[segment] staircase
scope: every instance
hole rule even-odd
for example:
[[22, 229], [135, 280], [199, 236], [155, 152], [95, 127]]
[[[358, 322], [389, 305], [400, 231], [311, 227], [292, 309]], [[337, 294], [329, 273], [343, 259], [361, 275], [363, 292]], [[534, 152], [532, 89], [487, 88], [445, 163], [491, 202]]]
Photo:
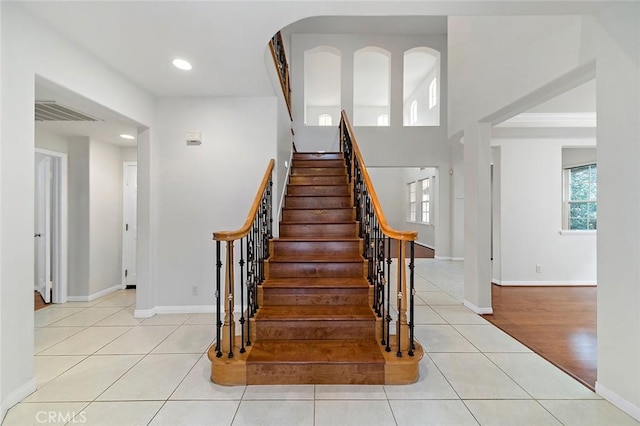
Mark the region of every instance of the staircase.
[[247, 359], [247, 384], [330, 383], [384, 384], [384, 358], [375, 337], [376, 316], [370, 306], [365, 260], [362, 256], [362, 242], [358, 237], [358, 228], [344, 159], [341, 153], [295, 153], [280, 225], [280, 238], [272, 240], [269, 260], [265, 262], [265, 280], [258, 291], [259, 310], [255, 316], [256, 343]]
[[[365, 249], [363, 239], [358, 237], [360, 224], [356, 219], [352, 185], [349, 181], [344, 154], [340, 153], [294, 153], [279, 229], [280, 238], [267, 240], [269, 249], [263, 261], [262, 284], [258, 285], [255, 304], [258, 308], [252, 314], [250, 302], [240, 321], [243, 337], [235, 336], [235, 349], [226, 343], [222, 332], [222, 352], [215, 344], [209, 351], [212, 367], [212, 381], [221, 384], [402, 384], [415, 382], [418, 377], [418, 363], [423, 353], [418, 344], [415, 356], [400, 357], [385, 344], [383, 319], [374, 312], [374, 288], [368, 280], [368, 262], [363, 256]], [[233, 323], [233, 315], [227, 314], [224, 324]], [[395, 343], [395, 335], [387, 335], [388, 340]], [[229, 335], [236, 334], [231, 327]], [[227, 350], [235, 355], [226, 356]]]

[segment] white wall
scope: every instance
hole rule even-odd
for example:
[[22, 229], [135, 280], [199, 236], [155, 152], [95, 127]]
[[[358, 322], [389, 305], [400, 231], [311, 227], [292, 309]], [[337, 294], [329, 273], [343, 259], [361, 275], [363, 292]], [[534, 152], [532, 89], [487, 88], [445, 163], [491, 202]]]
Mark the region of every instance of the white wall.
[[583, 20], [580, 16], [450, 16], [448, 20], [449, 70], [449, 97], [448, 136], [460, 133], [469, 122], [476, 122], [517, 101], [539, 88], [593, 58], [593, 49], [585, 36]]
[[440, 75], [440, 69], [437, 65], [416, 88], [412, 94], [408, 96], [403, 106], [403, 122], [409, 125], [410, 121], [410, 107], [413, 100], [417, 101], [418, 120], [415, 125], [422, 126], [436, 126], [440, 125], [440, 98], [437, 103], [433, 108], [429, 109], [429, 87], [434, 78], [437, 78], [436, 82], [437, 92], [440, 96], [440, 89], [439, 85]]
[[35, 130], [35, 147], [45, 149], [61, 153], [68, 153], [68, 138], [55, 133], [36, 125]]
[[91, 228], [90, 221], [90, 142], [89, 138], [73, 138], [68, 141], [68, 171], [69, 175], [68, 182], [69, 187], [68, 200], [69, 233], [68, 238], [69, 246], [68, 295], [72, 297], [77, 296], [87, 296], [91, 294], [89, 289], [90, 273]]
[[[304, 69], [304, 52], [321, 45], [336, 47], [342, 51], [342, 65], [341, 100], [342, 106], [353, 122], [353, 55], [355, 51], [368, 46], [376, 46], [391, 52], [390, 127], [354, 126], [354, 131], [367, 167], [438, 167], [448, 171], [450, 167], [449, 148], [446, 140], [447, 96], [447, 37], [443, 35], [409, 35], [405, 36], [362, 34], [333, 35], [329, 34], [292, 34], [292, 99], [296, 145], [300, 151], [339, 150], [337, 127], [325, 128], [305, 125], [296, 117], [302, 117], [304, 104], [304, 77], [299, 70]], [[426, 46], [441, 52], [441, 67], [440, 98], [441, 126], [425, 127], [403, 127], [403, 88], [402, 73], [405, 51], [418, 46]], [[434, 238], [437, 251], [444, 257], [450, 257], [450, 231], [449, 226], [450, 206], [450, 178], [448, 174], [439, 179], [438, 191], [442, 200], [439, 204], [437, 214], [443, 220]]]
[[91, 295], [121, 284], [122, 256], [123, 171], [121, 147], [92, 139], [90, 143], [89, 160], [89, 177], [90, 215], [89, 219], [90, 237], [89, 261], [90, 269], [88, 284], [89, 295]]
[[[640, 301], [640, 268], [637, 261], [640, 256], [640, 224], [637, 220], [640, 204], [637, 194], [640, 182], [635, 171], [640, 160], [640, 131], [637, 118], [640, 114], [640, 4], [633, 2], [602, 4], [593, 17], [557, 16], [449, 17], [449, 41], [450, 101], [449, 135], [459, 134], [462, 130], [481, 121], [494, 121], [522, 111], [548, 99], [597, 75], [597, 125], [599, 186], [597, 251], [598, 313], [598, 367], [597, 392], [636, 418], [640, 419], [640, 320], [638, 313]], [[468, 215], [488, 217], [485, 213], [470, 209]], [[491, 225], [489, 219], [483, 225]]]
[[586, 148], [576, 147], [574, 148], [567, 148], [562, 150], [562, 168], [568, 168], [583, 165], [589, 164], [593, 164], [597, 162], [596, 148]]
[[36, 388], [33, 378], [33, 296], [31, 288], [23, 283], [33, 281], [33, 240], [24, 236], [33, 235], [34, 187], [33, 169], [34, 147], [34, 129], [33, 108], [36, 74], [54, 82], [142, 124], [152, 125], [154, 113], [152, 97], [79, 48], [19, 11], [19, 5], [2, 2], [1, 63], [2, 67], [1, 136], [0, 191], [4, 208], [0, 211], [0, 227], [2, 234], [0, 249], [1, 325], [1, 349], [0, 382], [2, 410], [7, 409]]
[[403, 182], [403, 171], [401, 168], [385, 167], [368, 167], [367, 170], [372, 181], [377, 195], [386, 218], [389, 225], [397, 229], [406, 229], [405, 222], [406, 222], [404, 205], [406, 202], [406, 189]]
[[640, 3], [614, 4], [600, 12], [593, 24], [593, 32], [597, 47], [597, 82], [598, 196], [598, 373], [596, 391], [640, 420], [640, 295], [640, 266], [637, 260], [640, 256], [640, 223], [637, 219], [640, 214], [640, 200], [637, 195], [640, 181], [635, 171], [640, 163], [640, 129], [637, 119], [640, 113]]
[[[596, 234], [592, 232], [559, 234], [563, 228], [563, 172], [562, 157], [563, 147], [595, 145], [595, 139], [574, 139], [538, 138], [504, 139], [493, 137], [491, 146], [500, 147], [500, 162], [494, 165], [494, 171], [499, 168], [498, 176], [494, 176], [494, 185], [499, 178], [500, 196], [499, 213], [501, 221], [493, 225], [499, 227], [499, 250], [494, 250], [493, 281], [504, 285], [540, 285], [595, 284], [597, 271], [596, 264]], [[536, 273], [536, 265], [540, 265], [542, 272]]]
[[137, 160], [137, 147], [122, 147], [121, 150], [122, 158], [122, 162], [136, 162]]
[[[157, 194], [157, 204], [154, 209], [157, 219], [155, 247], [157, 251], [157, 307], [198, 305], [204, 307], [213, 305], [215, 244], [212, 240], [212, 232], [239, 229], [244, 222], [270, 159], [277, 156], [277, 99], [273, 98], [176, 98], [158, 100], [158, 121], [157, 136], [152, 146], [154, 171], [153, 178]], [[186, 146], [184, 136], [186, 131], [198, 131], [203, 133], [203, 143], [199, 146]], [[199, 286], [199, 296], [192, 295], [193, 285]]]

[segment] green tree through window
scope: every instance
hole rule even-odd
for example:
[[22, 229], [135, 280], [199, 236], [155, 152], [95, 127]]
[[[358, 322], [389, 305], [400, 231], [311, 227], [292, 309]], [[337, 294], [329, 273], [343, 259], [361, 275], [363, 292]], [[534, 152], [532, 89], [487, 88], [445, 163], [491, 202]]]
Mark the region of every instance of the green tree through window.
[[570, 230], [593, 230], [597, 229], [597, 167], [594, 163], [569, 169], [569, 179], [568, 224]]

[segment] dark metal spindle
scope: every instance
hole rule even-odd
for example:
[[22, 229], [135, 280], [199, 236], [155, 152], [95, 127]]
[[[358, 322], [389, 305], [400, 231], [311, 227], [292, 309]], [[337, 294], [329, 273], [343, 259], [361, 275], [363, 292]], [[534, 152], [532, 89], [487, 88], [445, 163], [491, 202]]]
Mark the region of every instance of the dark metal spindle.
[[229, 349], [228, 358], [234, 358], [233, 350], [234, 342], [233, 311], [234, 313], [232, 286], [233, 288], [233, 241], [227, 241], [227, 254], [228, 252], [227, 261], [228, 266], [227, 268], [228, 278], [227, 282], [230, 289], [228, 299], [229, 327]]
[[240, 267], [240, 302], [241, 316], [239, 322], [241, 326], [241, 346], [240, 353], [245, 353], [244, 338], [244, 326], [245, 322], [244, 311], [244, 267], [243, 269], [245, 263], [244, 258], [244, 242], [243, 244], [244, 238], [240, 240], [240, 259], [239, 263]]
[[414, 272], [415, 242], [411, 240], [410, 247], [410, 261], [409, 265], [410, 273], [410, 316], [409, 320], [410, 338], [410, 348], [408, 353], [410, 356], [414, 356], [415, 345], [414, 326], [414, 299], [415, 295], [414, 280]]
[[222, 357], [221, 346], [221, 329], [222, 325], [221, 316], [221, 297], [220, 293], [221, 287], [221, 272], [222, 264], [220, 255], [221, 247], [221, 241], [216, 241], [216, 294], [215, 292], [216, 300], [216, 357]]
[[390, 313], [390, 302], [391, 298], [390, 293], [390, 286], [391, 282], [390, 277], [390, 272], [392, 260], [391, 259], [391, 238], [386, 236], [387, 256], [386, 262], [387, 266], [387, 276], [386, 280], [387, 292], [387, 307], [386, 312], [387, 328], [386, 351], [389, 352], [391, 351], [390, 342], [390, 324], [392, 320]]
[[401, 333], [402, 324], [401, 320], [402, 310], [403, 297], [402, 290], [402, 274], [404, 267], [404, 263], [401, 264], [402, 256], [405, 244], [403, 240], [398, 240], [398, 271], [396, 287], [398, 290], [398, 296], [397, 307], [398, 315], [397, 324], [398, 324], [396, 337], [397, 341], [397, 357], [402, 357], [401, 344], [401, 339], [402, 331]]

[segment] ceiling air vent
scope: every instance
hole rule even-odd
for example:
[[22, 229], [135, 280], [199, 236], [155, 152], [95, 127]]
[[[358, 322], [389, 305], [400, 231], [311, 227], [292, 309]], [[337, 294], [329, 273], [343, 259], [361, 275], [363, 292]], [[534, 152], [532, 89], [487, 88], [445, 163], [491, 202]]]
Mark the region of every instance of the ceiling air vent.
[[35, 121], [64, 121], [87, 122], [92, 122], [99, 121], [98, 119], [65, 106], [58, 104], [54, 101], [35, 101]]

